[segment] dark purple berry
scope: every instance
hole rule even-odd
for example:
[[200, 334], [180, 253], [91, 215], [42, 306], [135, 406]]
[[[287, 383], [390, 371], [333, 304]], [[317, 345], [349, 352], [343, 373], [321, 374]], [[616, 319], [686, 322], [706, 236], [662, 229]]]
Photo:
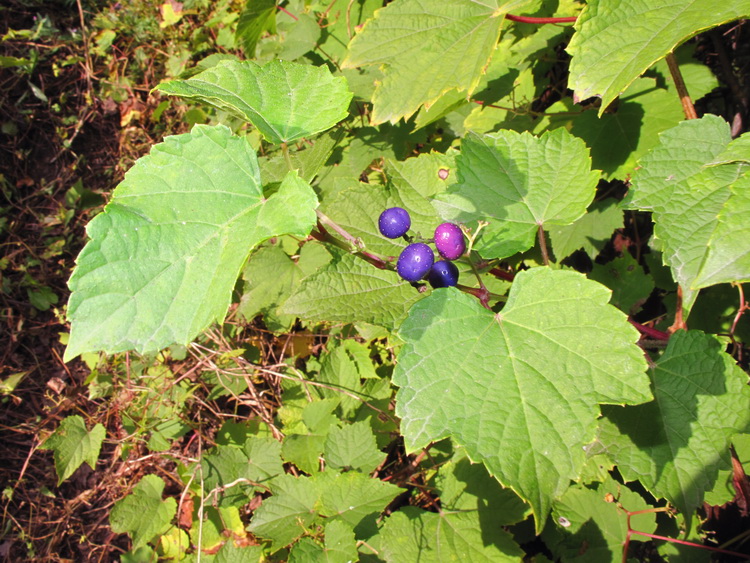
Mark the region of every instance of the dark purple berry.
[[436, 228], [434, 235], [434, 240], [436, 248], [441, 256], [449, 260], [455, 260], [462, 256], [466, 250], [466, 246], [463, 234], [459, 226], [452, 223], [443, 223]]
[[397, 271], [401, 278], [407, 281], [413, 282], [421, 279], [427, 274], [434, 262], [434, 254], [431, 248], [427, 244], [421, 243], [414, 243], [406, 247], [399, 256], [397, 263]]
[[392, 207], [382, 212], [379, 218], [378, 226], [381, 234], [388, 238], [394, 239], [403, 236], [409, 229], [411, 225], [410, 217], [407, 211], [399, 207]]
[[441, 260], [434, 263], [428, 274], [428, 281], [433, 288], [448, 287], [456, 286], [458, 280], [459, 274], [458, 268], [450, 261]]

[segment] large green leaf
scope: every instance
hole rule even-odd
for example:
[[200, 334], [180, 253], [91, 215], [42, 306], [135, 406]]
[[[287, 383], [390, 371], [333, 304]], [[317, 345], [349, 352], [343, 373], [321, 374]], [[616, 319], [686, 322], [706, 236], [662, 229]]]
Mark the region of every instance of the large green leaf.
[[255, 510], [248, 529], [254, 534], [272, 541], [272, 551], [284, 547], [305, 533], [307, 526], [311, 524], [317, 515], [315, 505], [319, 497], [319, 490], [313, 479], [304, 476], [296, 478], [288, 474], [279, 477], [274, 483], [273, 496], [264, 500], [260, 507]]
[[[281, 444], [274, 439], [250, 436], [242, 449], [231, 446], [219, 446], [203, 456], [200, 466], [203, 477], [203, 495], [213, 491], [217, 495], [211, 500], [220, 507], [242, 506], [248, 502], [254, 492], [267, 490], [270, 480], [283, 473], [281, 455]], [[232, 487], [226, 486], [232, 483]]]
[[324, 546], [309, 538], [303, 538], [292, 547], [289, 556], [288, 563], [308, 563], [312, 562], [327, 563], [351, 563], [358, 560], [357, 546], [354, 533], [351, 527], [339, 520], [334, 520], [326, 523], [325, 530]]
[[85, 462], [95, 470], [102, 443], [106, 435], [106, 430], [101, 424], [97, 424], [88, 432], [83, 418], [77, 415], [72, 415], [64, 418], [54, 433], [45, 440], [39, 449], [51, 449], [54, 453], [55, 468], [58, 478], [58, 485], [69, 477]]
[[563, 226], [554, 226], [549, 229], [549, 237], [553, 251], [558, 262], [569, 256], [578, 249], [582, 249], [592, 261], [602, 251], [616, 229], [623, 227], [624, 223], [623, 212], [617, 204], [617, 200], [610, 198], [600, 201], [596, 201], [590, 205], [586, 214], [572, 224]]
[[393, 484], [369, 477], [357, 471], [351, 471], [344, 473], [336, 473], [329, 470], [316, 476], [318, 485], [321, 491], [320, 502], [320, 513], [330, 519], [339, 519], [348, 524], [355, 530], [355, 534], [361, 535], [362, 530], [371, 526], [379, 515], [396, 496], [404, 491]]
[[576, 22], [576, 31], [567, 49], [572, 57], [570, 68], [570, 86], [579, 100], [599, 95], [602, 99], [599, 114], [639, 76], [655, 63], [692, 36], [723, 23], [750, 15], [750, 0], [724, 0], [718, 3], [714, 0], [590, 0]]
[[722, 349], [722, 345], [716, 337], [697, 331], [677, 331], [670, 339], [667, 349], [654, 368], [650, 370], [654, 396], [653, 402], [637, 406], [605, 407], [600, 439], [616, 463], [623, 477], [628, 480], [637, 480], [658, 498], [665, 497], [687, 516], [702, 503], [704, 492], [713, 489], [719, 469], [729, 468], [729, 443], [735, 434], [747, 430], [750, 423], [750, 389], [747, 385], [747, 376]]
[[425, 446], [431, 441], [450, 436], [465, 447], [472, 460], [484, 462], [490, 472], [504, 485], [512, 488], [533, 507], [537, 528], [541, 529], [552, 504], [580, 474], [586, 458], [584, 446], [594, 440], [600, 403], [640, 403], [650, 398], [642, 351], [636, 346], [637, 333], [626, 321], [626, 316], [608, 304], [609, 290], [575, 272], [538, 268], [518, 273], [503, 312], [495, 315], [480, 306], [476, 299], [452, 289], [437, 291], [414, 306], [398, 332], [406, 344], [400, 352], [393, 380], [398, 387], [396, 412], [402, 421], [401, 429], [409, 452]]
[[286, 302], [282, 308], [283, 312], [295, 314], [304, 319], [324, 321], [363, 322], [389, 327], [394, 327], [405, 317], [409, 307], [423, 296], [408, 283], [400, 279], [395, 271], [378, 269], [361, 259], [347, 254], [336, 258], [319, 272], [305, 279], [296, 292]]
[[656, 78], [644, 77], [635, 81], [620, 98], [616, 110], [599, 116], [593, 108], [582, 112], [568, 97], [549, 108], [551, 127], [566, 127], [574, 135], [583, 139], [590, 148], [594, 168], [602, 170], [605, 177], [624, 179], [632, 174], [638, 159], [658, 143], [658, 133], [675, 126], [685, 117], [675, 89], [659, 87]]
[[483, 529], [488, 529], [492, 526], [505, 526], [517, 523], [525, 519], [529, 513], [529, 506], [520, 499], [512, 490], [502, 487], [488, 472], [482, 463], [471, 463], [464, 450], [459, 449], [451, 460], [440, 467], [430, 484], [435, 487], [436, 492], [439, 496], [442, 509], [456, 512], [463, 511], [478, 511], [479, 521], [483, 523]]
[[344, 69], [367, 65], [384, 65], [385, 75], [374, 93], [372, 123], [377, 124], [389, 121], [394, 123], [415, 113], [422, 104], [429, 106], [447, 91], [455, 88], [470, 95], [477, 86], [498, 40], [505, 13], [529, 3], [530, 0], [444, 0], [438, 3], [427, 0], [398, 0], [375, 12], [375, 17], [367, 22], [350, 43], [348, 55], [341, 65]]
[[[543, 536], [545, 542], [556, 556], [562, 561], [591, 562], [616, 561], [620, 559], [628, 532], [628, 524], [636, 530], [652, 534], [656, 528], [655, 513], [648, 510], [650, 507], [639, 494], [624, 487], [607, 475], [606, 480], [597, 484], [595, 488], [578, 484], [570, 488], [556, 504], [553, 509], [553, 521], [557, 526], [545, 529]], [[645, 511], [641, 514], [634, 514], [629, 521], [626, 512]]]
[[162, 83], [155, 88], [161, 92], [203, 102], [228, 112], [253, 124], [270, 143], [291, 142], [324, 131], [346, 117], [351, 96], [344, 77], [334, 77], [325, 66], [319, 67], [279, 60], [275, 60], [262, 66], [252, 61], [224, 61], [186, 80], [174, 80]]
[[227, 127], [196, 126], [191, 133], [168, 138], [135, 164], [115, 191], [111, 202], [86, 228], [91, 239], [80, 254], [69, 284], [72, 291], [67, 313], [72, 324], [70, 340], [65, 356], [67, 360], [83, 352], [99, 350], [153, 352], [174, 343], [187, 344], [213, 321], [222, 320], [227, 310], [233, 287], [249, 251], [265, 239], [287, 233], [306, 237], [316, 220], [317, 199], [311, 187], [291, 171], [277, 192], [269, 198], [264, 197], [255, 153], [245, 139], [233, 136]]
[[412, 506], [408, 506], [391, 515], [386, 521], [379, 535], [379, 552], [387, 563], [398, 563], [406, 561], [418, 561], [422, 563], [442, 563], [448, 561], [495, 562], [516, 562], [522, 559], [523, 551], [513, 540], [510, 534], [497, 525], [482, 526], [479, 515], [476, 511], [458, 512], [441, 511], [441, 513], [428, 512]]
[[569, 225], [584, 215], [594, 196], [599, 173], [591, 170], [589, 151], [582, 140], [574, 137], [564, 129], [556, 129], [539, 137], [507, 130], [485, 135], [469, 134], [463, 139], [461, 153], [457, 158], [459, 183], [435, 202], [444, 217], [459, 221], [487, 220], [489, 224], [483, 233], [478, 250], [485, 258], [504, 258], [531, 248], [538, 229], [559, 225]]
[[662, 134], [658, 145], [642, 159], [625, 202], [628, 207], [652, 211], [655, 224], [654, 235], [661, 242], [664, 262], [670, 266], [674, 278], [683, 288], [683, 307], [689, 312], [700, 288], [719, 283], [750, 280], [750, 254], [746, 244], [750, 219], [750, 170], [742, 158], [750, 158], [750, 149], [745, 136], [731, 142], [729, 125], [717, 116], [707, 115], [701, 119], [686, 121]]
[[136, 550], [157, 536], [166, 533], [171, 525], [170, 523], [176, 512], [177, 504], [174, 498], [168, 498], [163, 501], [162, 496], [165, 485], [164, 481], [156, 475], [151, 474], [143, 477], [133, 489], [132, 493], [114, 504], [110, 513], [109, 519], [112, 530], [117, 533], [128, 533], [133, 541], [132, 549]]
[[252, 58], [255, 56], [255, 51], [257, 43], [262, 33], [266, 30], [275, 30], [276, 0], [248, 0], [238, 20], [235, 36], [243, 45], [243, 49], [247, 57]]

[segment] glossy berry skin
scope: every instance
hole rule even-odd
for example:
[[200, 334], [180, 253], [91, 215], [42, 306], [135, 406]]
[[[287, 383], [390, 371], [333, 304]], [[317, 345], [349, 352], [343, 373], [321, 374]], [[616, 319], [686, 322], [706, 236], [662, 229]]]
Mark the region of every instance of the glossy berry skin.
[[459, 226], [452, 223], [443, 223], [436, 228], [434, 235], [434, 239], [435, 245], [440, 255], [444, 258], [450, 260], [455, 260], [462, 256], [466, 250], [466, 246], [463, 234]]
[[406, 247], [399, 256], [397, 263], [397, 272], [402, 279], [412, 282], [418, 281], [426, 275], [434, 263], [434, 254], [431, 248], [427, 244], [421, 243], [414, 243]]
[[403, 236], [409, 229], [411, 225], [411, 220], [407, 211], [399, 207], [393, 207], [387, 209], [381, 213], [378, 223], [380, 233], [387, 238], [394, 239]]
[[459, 274], [458, 268], [450, 261], [441, 260], [434, 263], [428, 274], [428, 281], [433, 288], [449, 287], [456, 286], [458, 280]]

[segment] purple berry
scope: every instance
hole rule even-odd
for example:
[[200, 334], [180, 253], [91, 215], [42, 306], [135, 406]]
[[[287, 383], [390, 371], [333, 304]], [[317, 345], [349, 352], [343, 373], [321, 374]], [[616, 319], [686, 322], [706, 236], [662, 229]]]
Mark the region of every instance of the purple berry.
[[410, 217], [407, 211], [399, 207], [392, 207], [382, 212], [379, 218], [378, 226], [381, 234], [387, 238], [394, 239], [403, 236], [409, 229], [411, 225]]
[[402, 279], [412, 282], [417, 281], [424, 277], [430, 269], [434, 262], [434, 254], [431, 248], [427, 244], [421, 243], [414, 243], [406, 247], [399, 256], [397, 263], [397, 272]]
[[434, 235], [434, 240], [436, 248], [441, 256], [449, 260], [455, 260], [462, 256], [466, 250], [466, 246], [463, 234], [459, 226], [452, 223], [443, 223], [436, 228]]
[[434, 263], [428, 274], [428, 281], [433, 288], [447, 287], [456, 286], [458, 280], [459, 274], [458, 268], [451, 262], [443, 260]]

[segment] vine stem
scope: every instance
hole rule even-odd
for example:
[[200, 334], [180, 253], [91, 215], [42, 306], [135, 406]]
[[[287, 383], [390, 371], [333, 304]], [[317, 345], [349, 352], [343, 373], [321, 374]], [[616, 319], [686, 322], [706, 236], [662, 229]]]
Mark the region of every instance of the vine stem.
[[550, 262], [543, 227], [540, 223], [538, 226], [538, 238], [542, 255], [544, 265], [548, 267]]
[[682, 286], [678, 284], [677, 287], [677, 293], [675, 319], [673, 324], [669, 327], [668, 332], [671, 334], [679, 330], [687, 330], [687, 326], [684, 319], [683, 312], [683, 293]]
[[298, 21], [298, 17], [297, 17], [281, 6], [277, 6], [277, 8], [280, 12], [281, 11], [293, 19], [293, 20]]
[[666, 60], [673, 80], [675, 84], [683, 109], [686, 119], [697, 119], [697, 113], [690, 97], [673, 51], [666, 56]]
[[295, 170], [295, 168], [291, 160], [291, 156], [290, 155], [288, 146], [286, 142], [283, 142], [281, 145], [282, 153], [286, 163], [290, 171]]
[[727, 554], [737, 556], [744, 559], [747, 555], [716, 547], [708, 546], [688, 541], [635, 530], [631, 526], [631, 517], [640, 514], [669, 511], [666, 507], [658, 507], [644, 510], [634, 511], [627, 511], [623, 506], [618, 503], [618, 507], [626, 513], [626, 518], [627, 528], [626, 539], [623, 545], [622, 563], [626, 563], [628, 559], [628, 553], [632, 534], [641, 535], [649, 538], [706, 550], [714, 552]]
[[[319, 220], [317, 230], [313, 229], [310, 234], [314, 239], [322, 242], [331, 244], [348, 252], [354, 252], [366, 261], [379, 269], [389, 269], [389, 263], [382, 258], [362, 249], [360, 244], [346, 231], [328, 219], [330, 222], [329, 226], [333, 227], [335, 224], [335, 230], [341, 234], [341, 232], [346, 233], [343, 237], [347, 239], [348, 245], [331, 235], [324, 226], [322, 220]], [[325, 215], [316, 210], [319, 215], [325, 217]]]
[[668, 341], [671, 336], [667, 333], [653, 328], [639, 323], [630, 318], [627, 320], [642, 334], [651, 338], [655, 340], [664, 341]]

